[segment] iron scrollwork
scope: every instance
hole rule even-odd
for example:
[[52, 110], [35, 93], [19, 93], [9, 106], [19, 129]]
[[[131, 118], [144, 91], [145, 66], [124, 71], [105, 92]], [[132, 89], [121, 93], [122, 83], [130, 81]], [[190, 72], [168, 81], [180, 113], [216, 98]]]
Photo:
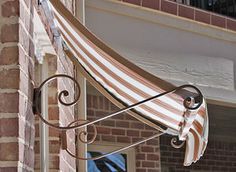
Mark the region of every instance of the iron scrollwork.
[[[191, 89], [195, 91], [191, 96], [186, 96], [183, 100], [183, 106], [189, 111], [195, 110], [199, 108], [203, 102], [203, 96], [199, 89], [192, 85], [184, 85], [154, 96], [126, 107], [111, 113], [104, 117], [97, 119], [93, 121], [83, 120], [77, 120], [73, 121], [66, 126], [60, 126], [53, 124], [49, 122], [42, 116], [41, 111], [41, 100], [42, 88], [47, 84], [53, 80], [59, 78], [66, 78], [72, 81], [75, 85], [78, 91], [77, 94], [72, 102], [65, 102], [62, 98], [69, 96], [70, 92], [67, 90], [62, 90], [58, 95], [58, 100], [62, 105], [66, 106], [70, 106], [75, 105], [78, 101], [80, 97], [81, 92], [79, 83], [72, 77], [64, 74], [59, 74], [50, 77], [43, 82], [39, 87], [34, 89], [34, 97], [33, 108], [34, 114], [38, 116], [44, 123], [51, 127], [61, 131], [61, 137], [62, 149], [68, 152], [72, 157], [83, 160], [94, 160], [99, 159], [112, 154], [125, 150], [131, 147], [135, 146], [144, 142], [160, 136], [167, 133], [167, 129], [162, 129], [164, 128], [160, 127], [155, 128], [160, 132], [152, 136], [145, 139], [129, 145], [127, 146], [97, 157], [86, 158], [84, 157], [79, 157], [68, 150], [67, 145], [67, 137], [66, 131], [73, 129], [82, 129], [78, 133], [78, 137], [80, 141], [85, 144], [91, 144], [95, 141], [97, 134], [97, 130], [95, 124], [100, 121], [113, 117], [127, 111], [137, 107], [147, 102], [168, 94], [177, 92], [182, 90], [183, 95], [189, 95], [190, 91], [187, 89]], [[180, 148], [186, 143], [184, 142], [177, 144], [177, 138], [175, 137], [171, 139], [171, 143], [172, 147], [176, 148]], [[88, 133], [84, 127], [87, 127], [91, 125], [93, 127], [94, 133], [93, 137], [88, 140]]]

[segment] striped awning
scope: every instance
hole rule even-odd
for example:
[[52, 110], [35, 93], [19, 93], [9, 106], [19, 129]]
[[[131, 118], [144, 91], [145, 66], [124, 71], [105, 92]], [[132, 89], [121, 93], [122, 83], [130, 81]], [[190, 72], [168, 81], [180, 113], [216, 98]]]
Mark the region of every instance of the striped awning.
[[[121, 108], [125, 106], [128, 106], [146, 99], [172, 89], [176, 87], [175, 86], [143, 70], [121, 56], [102, 42], [77, 20], [64, 6], [59, 0], [50, 0], [50, 5], [54, 14], [54, 19], [62, 38], [67, 46], [68, 50], [66, 52], [68, 56], [77, 63], [79, 64], [81, 71], [91, 84], [94, 86], [115, 104]], [[152, 101], [146, 103], [136, 108], [130, 113], [138, 119], [155, 128], [158, 123], [168, 128], [169, 134], [178, 135], [180, 140], [186, 141], [186, 149], [184, 165], [188, 166], [197, 161], [203, 154], [206, 148], [208, 137], [208, 117], [205, 99], [199, 108], [191, 111], [183, 106], [183, 102], [186, 97], [186, 93], [192, 93], [189, 91], [185, 90], [162, 96]]]

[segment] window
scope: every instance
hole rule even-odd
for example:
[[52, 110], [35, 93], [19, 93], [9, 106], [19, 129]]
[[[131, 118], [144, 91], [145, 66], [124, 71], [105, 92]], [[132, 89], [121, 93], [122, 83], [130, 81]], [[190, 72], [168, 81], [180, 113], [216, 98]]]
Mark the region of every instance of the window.
[[[135, 159], [135, 149], [133, 148], [129, 148], [128, 150], [115, 154], [107, 156], [101, 159], [95, 160], [89, 160], [87, 163], [87, 171], [90, 172], [134, 172], [136, 171], [135, 166], [136, 168]], [[110, 143], [106, 144], [102, 143], [103, 144], [99, 144], [89, 145], [88, 147], [87, 156], [89, 157], [93, 157], [101, 155], [112, 151], [118, 149], [122, 147], [121, 145], [111, 144]]]
[[[105, 157], [101, 159], [95, 160], [89, 160], [88, 163], [88, 172], [127, 172], [127, 155], [125, 154], [118, 153], [116, 154]], [[87, 156], [89, 157], [87, 158], [92, 157], [98, 156], [104, 154], [103, 152], [88, 151]]]

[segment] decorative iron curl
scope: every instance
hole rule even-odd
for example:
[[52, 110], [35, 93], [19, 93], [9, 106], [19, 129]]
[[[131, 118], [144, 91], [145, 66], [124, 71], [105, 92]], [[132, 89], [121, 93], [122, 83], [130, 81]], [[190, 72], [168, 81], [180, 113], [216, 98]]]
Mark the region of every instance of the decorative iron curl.
[[65, 130], [77, 128], [75, 126], [65, 127], [61, 127], [56, 125], [49, 122], [45, 119], [42, 117], [39, 106], [40, 102], [38, 101], [41, 101], [40, 97], [42, 89], [44, 86], [53, 80], [57, 78], [67, 78], [74, 82], [78, 90], [78, 93], [74, 100], [71, 102], [65, 102], [62, 98], [62, 97], [66, 97], [70, 95], [69, 91], [65, 90], [63, 90], [59, 93], [58, 98], [59, 101], [62, 105], [67, 106], [71, 106], [77, 103], [80, 97], [81, 91], [79, 83], [72, 77], [64, 74], [59, 74], [52, 76], [47, 79], [41, 84], [40, 85], [36, 90], [34, 98], [34, 106], [35, 110], [34, 110], [36, 115], [38, 115], [43, 122], [53, 128], [55, 128], [59, 130]]
[[[75, 82], [77, 87], [80, 89], [79, 85], [75, 79], [71, 77], [66, 75], [60, 74], [61, 75], [56, 75], [49, 78], [42, 83], [39, 88], [36, 89], [36, 91], [34, 101], [35, 109], [36, 109], [34, 113], [40, 117], [40, 118], [43, 122], [51, 127], [55, 128], [59, 130], [67, 130], [71, 129], [82, 128], [87, 126], [98, 122], [117, 115], [121, 113], [125, 112], [141, 105], [145, 103], [146, 102], [156, 99], [160, 97], [183, 89], [190, 88], [194, 89], [197, 93], [197, 96], [192, 97], [188, 97], [184, 100], [183, 104], [186, 109], [190, 110], [194, 110], [198, 109], [201, 105], [203, 101], [203, 96], [199, 89], [197, 87], [190, 85], [183, 85], [179, 87], [177, 87], [173, 89], [159, 94], [141, 101], [131, 105], [127, 107], [125, 107], [115, 112], [111, 113], [106, 116], [96, 120], [89, 122], [85, 122], [84, 124], [72, 125], [73, 126], [60, 127], [49, 122], [43, 118], [38, 108], [39, 102], [39, 96], [41, 92], [42, 87], [47, 83], [53, 79], [57, 78], [58, 77], [66, 77], [70, 79]], [[59, 101], [66, 106], [69, 106], [75, 104], [78, 100], [80, 95], [80, 91], [77, 97], [74, 101], [70, 103], [66, 103], [61, 99], [62, 95], [64, 96], [68, 96], [69, 92], [65, 90], [63, 90], [59, 95]], [[197, 105], [193, 106], [189, 106], [189, 100], [193, 98], [197, 103], [198, 101]], [[190, 91], [184, 90], [188, 93]]]
[[[93, 136], [90, 140], [84, 139], [87, 138], [88, 134], [88, 133], [89, 132], [84, 130], [79, 132], [78, 137], [81, 142], [85, 144], [92, 144], [95, 140], [97, 136], [97, 129], [95, 124], [91, 124], [91, 127], [92, 125], [94, 132], [93, 131]], [[87, 120], [76, 120], [72, 122], [67, 126], [69, 127], [74, 124], [77, 123], [82, 122], [86, 123], [84, 122], [90, 122]]]
[[[203, 101], [203, 96], [200, 90], [196, 87], [192, 85], [183, 85], [181, 86], [176, 88], [176, 91], [188, 88], [190, 88], [196, 91], [197, 95], [193, 96], [195, 97], [191, 96], [188, 96], [188, 97], [184, 99], [183, 104], [186, 109], [191, 110], [195, 110], [197, 109], [202, 105]], [[193, 105], [191, 105], [192, 100], [194, 103], [195, 104], [196, 104], [197, 101], [197, 105]]]
[[[89, 124], [92, 125], [94, 131], [93, 136], [90, 140], [87, 140], [88, 132], [84, 130], [80, 131], [78, 135], [78, 139], [83, 143], [86, 144], [90, 144], [94, 143], [95, 140], [97, 136], [97, 129], [95, 125], [96, 124]], [[91, 159], [87, 158], [80, 157], [75, 154], [74, 154], [66, 147], [64, 150], [71, 156], [77, 159], [84, 160], [89, 160]], [[83, 125], [83, 123], [88, 123], [90, 121], [86, 120], [76, 120], [74, 121], [69, 124], [68, 123], [68, 127], [70, 127], [76, 123], [83, 122], [82, 124], [79, 125]], [[65, 130], [65, 134], [66, 136], [66, 132]]]
[[177, 138], [175, 137], [171, 139], [171, 146], [177, 149], [178, 149], [184, 146], [185, 142], [186, 141], [181, 142], [183, 143], [177, 144]]

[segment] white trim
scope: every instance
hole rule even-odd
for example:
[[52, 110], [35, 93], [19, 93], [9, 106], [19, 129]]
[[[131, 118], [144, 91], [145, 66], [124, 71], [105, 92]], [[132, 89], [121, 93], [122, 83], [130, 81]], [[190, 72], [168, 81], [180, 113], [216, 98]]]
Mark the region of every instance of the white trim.
[[[41, 172], [47, 172], [49, 169], [49, 149], [48, 130], [48, 126], [45, 124], [40, 120], [39, 124], [40, 138], [40, 168]], [[43, 94], [42, 95], [41, 105], [42, 109], [42, 114], [45, 119], [48, 119], [48, 88], [46, 85], [42, 90]], [[40, 66], [41, 81], [46, 80], [44, 79], [48, 78], [48, 62], [46, 56], [44, 58], [45, 60], [43, 64], [41, 65]]]
[[[87, 99], [86, 80], [79, 71], [76, 71], [76, 78], [81, 88], [81, 92], [80, 99], [78, 103], [78, 117], [76, 118], [86, 120], [87, 118]], [[85, 26], [85, 0], [76, 0], [75, 3], [75, 15]], [[81, 157], [86, 157], [87, 147], [87, 145], [83, 143], [77, 138], [77, 154]], [[77, 160], [77, 165], [78, 171], [88, 172], [87, 171], [87, 161], [79, 160]], [[87, 129], [87, 127], [77, 130], [80, 132]]]

